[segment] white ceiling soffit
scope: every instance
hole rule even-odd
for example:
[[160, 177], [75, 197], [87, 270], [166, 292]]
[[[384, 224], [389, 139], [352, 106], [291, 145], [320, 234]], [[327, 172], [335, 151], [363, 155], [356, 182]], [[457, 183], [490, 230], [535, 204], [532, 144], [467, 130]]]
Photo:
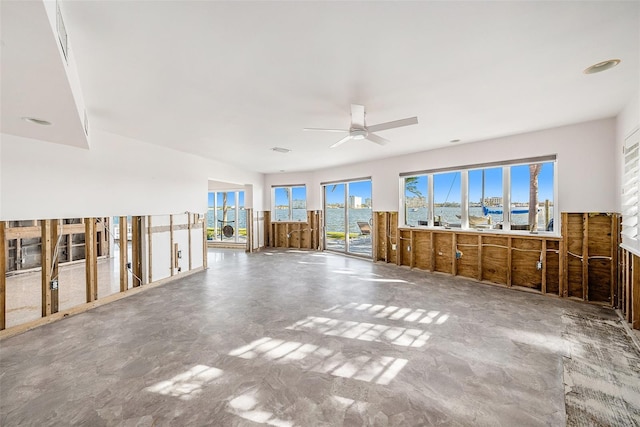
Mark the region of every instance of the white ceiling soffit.
[[[0, 104], [1, 112], [0, 131], [4, 133], [83, 148], [88, 148], [88, 141], [84, 129], [84, 122], [80, 117], [65, 68], [64, 60], [59, 50], [58, 41], [42, 1], [4, 1], [0, 3], [1, 26], [0, 41], [1, 100]], [[41, 125], [21, 119], [24, 117], [33, 118], [50, 122], [52, 125]], [[55, 3], [47, 5], [55, 9]]]
[[[231, 163], [260, 172], [303, 171], [443, 147], [456, 138], [465, 143], [617, 115], [638, 91], [639, 13], [640, 2], [479, 2], [324, 2], [116, 1], [65, 1], [61, 6], [77, 60], [82, 88], [93, 126], [152, 143]], [[351, 103], [365, 105], [368, 125], [417, 116], [419, 124], [378, 132], [391, 142], [382, 147], [365, 140], [352, 140], [334, 149], [327, 148], [347, 134], [302, 131], [303, 127], [345, 129], [349, 126]], [[613, 58], [622, 59], [620, 66], [600, 74], [586, 75], [583, 70], [594, 63]], [[273, 146], [292, 150], [286, 154], [272, 151]]]

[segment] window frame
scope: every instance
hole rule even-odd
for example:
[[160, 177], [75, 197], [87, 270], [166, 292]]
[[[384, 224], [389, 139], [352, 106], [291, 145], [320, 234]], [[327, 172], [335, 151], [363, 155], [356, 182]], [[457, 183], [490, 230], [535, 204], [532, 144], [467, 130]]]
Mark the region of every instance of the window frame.
[[622, 247], [636, 254], [640, 254], [640, 128], [637, 128], [625, 138], [623, 148], [624, 148], [621, 179], [621, 206], [622, 220], [620, 234]]
[[[285, 222], [306, 223], [308, 219], [298, 220], [293, 219], [293, 213], [294, 209], [293, 202], [293, 190], [296, 188], [304, 188], [304, 210], [307, 211], [308, 192], [307, 191], [306, 184], [294, 184], [290, 185], [272, 185], [271, 192], [271, 222]], [[276, 191], [283, 188], [288, 190], [289, 200], [288, 199], [287, 219], [276, 219]], [[302, 208], [294, 208], [298, 210]]]
[[[551, 155], [486, 163], [443, 168], [420, 171], [399, 173], [399, 185], [401, 190], [398, 220], [401, 228], [448, 229], [470, 232], [481, 232], [527, 234], [539, 234], [556, 237], [560, 235], [560, 216], [558, 206], [558, 192], [557, 155]], [[552, 202], [553, 212], [550, 218], [554, 225], [552, 231], [540, 230], [529, 231], [525, 230], [511, 230], [512, 220], [510, 210], [503, 212], [502, 229], [493, 229], [475, 228], [469, 226], [469, 171], [487, 169], [502, 168], [502, 194], [503, 206], [511, 206], [511, 168], [515, 166], [528, 165], [538, 163], [553, 163], [553, 198]], [[434, 175], [447, 172], [460, 172], [460, 201], [461, 211], [460, 226], [435, 225], [434, 192]], [[426, 176], [428, 187], [427, 207], [428, 213], [428, 225], [407, 225], [406, 208], [405, 177]]]

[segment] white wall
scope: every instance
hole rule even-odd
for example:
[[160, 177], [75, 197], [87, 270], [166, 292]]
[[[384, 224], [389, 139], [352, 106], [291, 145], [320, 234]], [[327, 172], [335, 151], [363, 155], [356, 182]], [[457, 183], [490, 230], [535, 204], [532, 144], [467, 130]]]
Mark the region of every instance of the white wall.
[[265, 176], [265, 209], [270, 209], [271, 185], [306, 184], [308, 195], [308, 209], [321, 209], [322, 200], [320, 186], [321, 182], [372, 176], [373, 206], [374, 211], [397, 211], [399, 207], [399, 173], [523, 158], [556, 154], [558, 167], [558, 206], [561, 212], [589, 212], [596, 211], [619, 212], [618, 190], [615, 186], [618, 166], [616, 152], [616, 120], [612, 118], [593, 121], [474, 143], [464, 144], [408, 155], [316, 171], [312, 173], [270, 174]]
[[[105, 216], [173, 214], [188, 212], [206, 213], [209, 180], [225, 181], [252, 186], [253, 190], [246, 200], [247, 207], [262, 205], [263, 175], [204, 158], [94, 129], [89, 150], [82, 149], [4, 134], [0, 137], [0, 219], [5, 220]], [[253, 201], [249, 196], [257, 196]]]
[[625, 140], [632, 132], [640, 127], [640, 91], [637, 97], [632, 98], [622, 112], [618, 115], [616, 123], [616, 164], [618, 169], [616, 176], [616, 187], [617, 205], [620, 212], [622, 211], [621, 192], [622, 178], [624, 167], [624, 158], [623, 149]]

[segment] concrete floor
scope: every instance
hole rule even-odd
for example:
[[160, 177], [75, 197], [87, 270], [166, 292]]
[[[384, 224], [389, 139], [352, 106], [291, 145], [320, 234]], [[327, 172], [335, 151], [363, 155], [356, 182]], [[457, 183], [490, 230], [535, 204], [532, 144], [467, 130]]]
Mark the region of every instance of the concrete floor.
[[[613, 310], [481, 284], [464, 279], [391, 266], [333, 254], [296, 251], [266, 251], [253, 254], [230, 250], [210, 251], [208, 270], [2, 341], [0, 345], [0, 426], [57, 426], [64, 425], [109, 426], [373, 426], [478, 425], [493, 426], [580, 425], [583, 414], [590, 414], [591, 425], [614, 420], [611, 425], [634, 425], [640, 417], [640, 356]], [[601, 405], [590, 405], [593, 391], [603, 403], [602, 396], [613, 396], [620, 407], [610, 419]], [[603, 380], [584, 381], [596, 366]], [[605, 365], [597, 358], [614, 343]], [[605, 325], [602, 333], [593, 325]]]

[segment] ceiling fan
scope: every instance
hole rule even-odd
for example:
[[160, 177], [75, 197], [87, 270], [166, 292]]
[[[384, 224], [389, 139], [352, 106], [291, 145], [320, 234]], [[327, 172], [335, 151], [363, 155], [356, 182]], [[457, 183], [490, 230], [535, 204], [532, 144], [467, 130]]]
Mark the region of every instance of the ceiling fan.
[[419, 123], [417, 117], [408, 118], [367, 126], [365, 122], [365, 108], [363, 105], [351, 104], [351, 124], [349, 130], [341, 129], [307, 128], [303, 130], [309, 131], [344, 132], [348, 132], [349, 134], [329, 147], [334, 148], [351, 139], [359, 140], [364, 139], [380, 145], [384, 145], [390, 141], [372, 133], [374, 132], [411, 125]]

